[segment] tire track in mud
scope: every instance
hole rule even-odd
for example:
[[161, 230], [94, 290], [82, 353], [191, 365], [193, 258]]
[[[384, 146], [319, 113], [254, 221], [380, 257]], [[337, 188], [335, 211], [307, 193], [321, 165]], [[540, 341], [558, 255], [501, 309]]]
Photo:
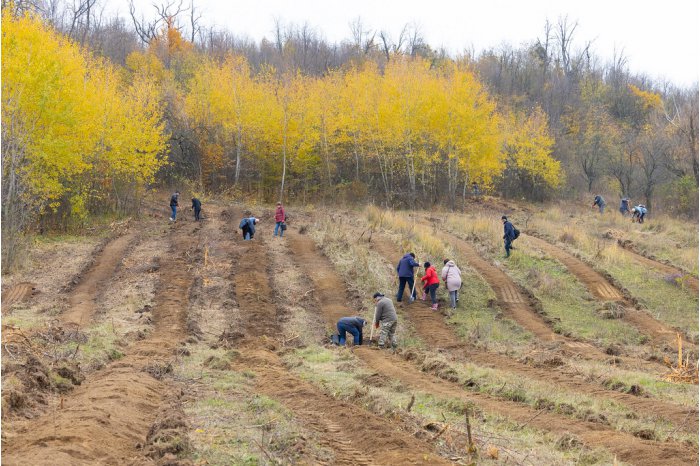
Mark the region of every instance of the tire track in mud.
[[[633, 303], [624, 297], [621, 291], [617, 289], [602, 275], [597, 272], [589, 265], [560, 248], [544, 240], [532, 235], [522, 235], [536, 247], [560, 262], [587, 288], [592, 295], [602, 301], [613, 301], [621, 303], [625, 309], [621, 319], [636, 327], [640, 332], [651, 337], [654, 343], [662, 342], [674, 347], [676, 343], [676, 336], [679, 332], [653, 318], [648, 312], [636, 309]], [[685, 341], [691, 346], [696, 347], [692, 343]]]
[[[474, 403], [482, 410], [507, 417], [516, 421], [526, 423], [536, 428], [553, 432], [569, 432], [577, 436], [585, 443], [591, 446], [602, 446], [614, 453], [622, 460], [633, 463], [649, 465], [690, 464], [697, 461], [697, 454], [677, 444], [641, 440], [630, 434], [614, 430], [598, 423], [579, 421], [548, 412], [534, 410], [519, 403], [497, 399], [487, 395], [465, 391], [460, 385], [422, 373], [414, 365], [384, 351], [379, 351], [359, 346], [354, 348], [355, 354], [368, 366], [379, 373], [401, 382], [415, 390], [439, 396], [458, 399]], [[347, 293], [347, 288], [329, 260], [321, 255], [312, 239], [299, 236], [289, 239], [290, 245], [297, 261], [303, 265], [314, 285], [316, 296], [320, 303], [320, 307], [327, 322], [335, 322], [343, 313], [347, 307], [339, 290], [343, 290]]]
[[[21, 302], [29, 298], [35, 289], [35, 284], [28, 282], [22, 282], [11, 286], [2, 292], [2, 307], [8, 307], [17, 302]], [[4, 315], [4, 308], [3, 313]]]
[[431, 451], [429, 446], [394, 427], [386, 420], [350, 403], [340, 401], [320, 391], [310, 383], [304, 381], [285, 368], [275, 351], [281, 327], [280, 322], [284, 317], [277, 314], [280, 307], [274, 303], [267, 257], [264, 241], [256, 240], [243, 242], [239, 264], [254, 264], [254, 267], [239, 268], [235, 273], [236, 289], [236, 299], [244, 316], [245, 339], [240, 343], [241, 355], [233, 364], [234, 369], [255, 372], [256, 391], [279, 401], [290, 410], [307, 427], [319, 434], [321, 444], [334, 452], [336, 456], [330, 464], [355, 465], [386, 464], [449, 464]]
[[110, 240], [68, 297], [69, 309], [61, 315], [61, 321], [82, 327], [88, 324], [92, 319], [96, 309], [96, 299], [101, 289], [105, 287], [107, 282], [112, 276], [129, 248], [137, 236], [136, 232], [131, 232]]
[[[678, 426], [685, 426], [689, 432], [698, 433], [698, 410], [669, 402], [644, 398], [625, 393], [605, 389], [599, 385], [575, 379], [572, 374], [533, 367], [497, 353], [486, 351], [468, 344], [461, 340], [452, 328], [446, 323], [441, 314], [436, 313], [426, 306], [413, 304], [405, 315], [413, 324], [420, 338], [431, 348], [436, 350], [447, 349], [451, 356], [483, 366], [522, 375], [532, 379], [547, 381], [575, 392], [599, 398], [610, 399], [627, 406], [633, 410], [640, 410], [667, 420]], [[395, 257], [399, 252], [383, 236], [375, 235], [372, 244], [376, 251], [388, 262], [390, 257]]]
[[[178, 250], [176, 243], [196, 244], [198, 227], [178, 224], [171, 227], [168, 237], [169, 251], [161, 260], [161, 281], [157, 289], [153, 309], [154, 331], [144, 340], [134, 343], [126, 356], [108, 365], [105, 369], [93, 374], [77, 389], [64, 397], [59, 406], [49, 413], [34, 420], [17, 424], [16, 432], [9, 434], [3, 445], [3, 461], [7, 464], [60, 465], [149, 463], [135, 445], [145, 443], [148, 432], [164, 403], [176, 390], [172, 383], [160, 378], [174, 358], [178, 342], [186, 337], [186, 318], [188, 303], [188, 291], [193, 281], [188, 269], [189, 251]], [[149, 375], [149, 371], [160, 377]]]

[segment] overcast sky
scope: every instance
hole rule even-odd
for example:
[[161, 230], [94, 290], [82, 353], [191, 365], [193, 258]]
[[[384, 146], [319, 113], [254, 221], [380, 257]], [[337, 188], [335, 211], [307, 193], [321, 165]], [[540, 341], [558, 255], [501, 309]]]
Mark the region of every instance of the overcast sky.
[[[253, 0], [239, 1], [195, 0], [195, 6], [202, 11], [204, 23], [227, 29], [237, 35], [246, 36], [258, 41], [264, 37], [271, 38], [275, 17], [286, 23], [307, 23], [329, 41], [338, 42], [351, 36], [349, 24], [359, 16], [368, 28], [388, 31], [395, 39], [405, 24], [415, 22], [431, 47], [444, 47], [453, 54], [472, 47], [476, 52], [505, 43], [517, 46], [543, 36], [545, 20], [556, 23], [560, 17], [568, 17], [569, 23], [579, 22], [574, 37], [574, 48], [590, 41], [596, 55], [606, 61], [621, 50], [627, 58], [630, 71], [644, 73], [656, 79], [665, 79], [684, 87], [698, 82], [700, 8], [698, 0], [669, 0], [650, 2], [635, 0], [479, 0], [401, 0]], [[153, 3], [163, 4], [168, 0], [134, 0], [138, 10], [148, 17], [153, 14]], [[107, 0], [108, 6], [126, 17], [128, 13], [127, 0]]]

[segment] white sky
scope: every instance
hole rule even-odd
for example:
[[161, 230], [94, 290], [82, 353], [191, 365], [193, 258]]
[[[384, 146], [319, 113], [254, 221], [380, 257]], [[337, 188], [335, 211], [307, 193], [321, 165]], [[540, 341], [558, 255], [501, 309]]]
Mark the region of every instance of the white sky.
[[[257, 41], [264, 37], [271, 38], [275, 17], [286, 23], [307, 23], [332, 43], [351, 37], [349, 23], [359, 16], [367, 28], [388, 31], [395, 40], [405, 23], [416, 23], [428, 43], [434, 47], [445, 46], [452, 54], [473, 47], [477, 51], [507, 43], [515, 47], [543, 36], [545, 19], [555, 24], [560, 17], [568, 16], [569, 23], [579, 22], [574, 37], [574, 49], [591, 40], [594, 54], [607, 62], [617, 49], [626, 55], [630, 71], [644, 73], [655, 79], [665, 79], [681, 86], [688, 86], [698, 82], [700, 6], [698, 0], [667, 0], [654, 2], [635, 0], [451, 0], [245, 0], [195, 0], [195, 6], [203, 12], [203, 23], [226, 29], [239, 36], [247, 36]], [[149, 17], [154, 13], [152, 3], [164, 4], [168, 0], [134, 0], [138, 11]], [[108, 8], [128, 16], [128, 0], [108, 0]], [[187, 5], [191, 0], [182, 0]]]

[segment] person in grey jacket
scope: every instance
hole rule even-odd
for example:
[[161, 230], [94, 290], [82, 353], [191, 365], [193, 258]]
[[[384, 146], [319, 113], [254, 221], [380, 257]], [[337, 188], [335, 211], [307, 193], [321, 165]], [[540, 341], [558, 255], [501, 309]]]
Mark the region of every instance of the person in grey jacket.
[[340, 319], [337, 324], [337, 328], [339, 335], [338, 344], [343, 347], [346, 343], [346, 333], [351, 333], [353, 336], [353, 345], [361, 345], [363, 338], [362, 332], [363, 328], [366, 324], [366, 320], [358, 316], [352, 317], [344, 317]]
[[391, 342], [391, 347], [397, 348], [397, 340], [395, 334], [397, 327], [397, 316], [395, 308], [391, 299], [386, 297], [381, 293], [377, 292], [373, 296], [376, 305], [375, 312], [375, 316], [373, 324], [375, 328], [380, 328], [381, 325], [378, 343], [379, 348], [383, 348]]

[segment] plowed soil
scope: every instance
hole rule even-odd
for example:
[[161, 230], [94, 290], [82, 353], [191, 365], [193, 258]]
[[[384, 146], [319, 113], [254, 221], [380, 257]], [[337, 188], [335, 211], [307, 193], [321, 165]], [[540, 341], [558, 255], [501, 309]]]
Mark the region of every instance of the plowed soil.
[[23, 283], [18, 283], [10, 287], [2, 292], [2, 298], [3, 314], [5, 307], [9, 308], [13, 304], [17, 302], [22, 302], [30, 297], [35, 288], [35, 284], [28, 282], [21, 282]]
[[236, 273], [236, 297], [243, 313], [246, 338], [238, 345], [243, 356], [235, 361], [234, 366], [237, 370], [254, 371], [257, 391], [281, 402], [307, 427], [318, 433], [321, 443], [336, 453], [332, 464], [450, 464], [433, 453], [430, 446], [401, 431], [390, 422], [370, 413], [363, 408], [336, 399], [320, 391], [285, 368], [274, 350], [279, 346], [280, 323], [285, 317], [278, 314], [269, 280], [268, 260], [263, 239], [257, 238], [252, 241], [244, 242], [240, 264], [254, 264], [250, 267], [239, 267]]
[[[164, 400], [171, 397], [175, 387], [170, 383], [150, 374], [163, 374], [173, 361], [178, 342], [185, 336], [185, 322], [191, 277], [188, 273], [188, 251], [177, 248], [175, 241], [190, 245], [197, 242], [196, 226], [176, 224], [168, 236], [169, 250], [161, 264], [161, 282], [158, 288], [153, 313], [155, 328], [149, 337], [134, 344], [126, 356], [89, 377], [79, 388], [64, 397], [51, 412], [35, 420], [18, 423], [3, 443], [3, 460], [6, 464], [59, 465], [144, 463], [149, 461], [136, 446], [143, 444]], [[109, 261], [104, 261], [104, 270], [113, 270], [115, 258], [110, 257]]]
[[[634, 410], [638, 409], [667, 420], [691, 432], [698, 432], [698, 410], [685, 407], [672, 403], [640, 397], [625, 393], [605, 389], [601, 386], [578, 379], [574, 375], [561, 372], [555, 369], [543, 369], [527, 365], [496, 353], [469, 346], [460, 340], [452, 328], [446, 323], [441, 314], [433, 312], [429, 307], [414, 303], [405, 315], [413, 324], [422, 340], [430, 347], [436, 349], [450, 349], [451, 356], [470, 361], [480, 365], [518, 374], [534, 379], [547, 381], [575, 392], [601, 398], [611, 399], [627, 406]], [[372, 245], [388, 262], [389, 257], [399, 257], [399, 250], [383, 236], [374, 234]]]
[[[397, 380], [416, 390], [436, 395], [473, 402], [482, 410], [509, 417], [519, 422], [528, 423], [534, 427], [555, 432], [571, 432], [590, 445], [604, 446], [618, 455], [621, 460], [641, 464], [665, 465], [675, 461], [681, 464], [690, 464], [697, 460], [695, 453], [677, 444], [643, 441], [629, 434], [612, 430], [608, 427], [595, 423], [578, 421], [550, 413], [538, 412], [517, 403], [495, 399], [486, 395], [465, 392], [459, 385], [419, 372], [413, 364], [404, 361], [384, 351], [378, 351], [363, 347], [355, 347], [355, 352], [365, 364], [386, 377]], [[334, 322], [344, 315], [344, 311], [347, 307], [341, 291], [346, 289], [342, 280], [329, 261], [316, 250], [312, 239], [302, 236], [294, 236], [289, 239], [291, 248], [300, 264], [307, 270], [315, 288], [315, 296], [319, 300], [320, 308], [327, 321]]]
[[639, 329], [641, 333], [650, 336], [655, 344], [665, 343], [673, 347], [676, 343], [676, 337], [677, 331], [653, 318], [649, 313], [642, 310], [637, 310], [632, 303], [623, 296], [622, 292], [617, 289], [604, 277], [584, 262], [560, 248], [534, 236], [524, 235], [530, 243], [561, 262], [590, 292], [593, 296], [602, 301], [618, 301], [626, 307], [622, 319]]
[[94, 263], [82, 278], [80, 282], [69, 295], [69, 308], [61, 317], [63, 322], [83, 326], [87, 324], [92, 318], [96, 307], [95, 300], [98, 293], [112, 277], [118, 265], [124, 256], [127, 250], [135, 240], [135, 233], [130, 233], [118, 237], [110, 241], [105, 247]]

